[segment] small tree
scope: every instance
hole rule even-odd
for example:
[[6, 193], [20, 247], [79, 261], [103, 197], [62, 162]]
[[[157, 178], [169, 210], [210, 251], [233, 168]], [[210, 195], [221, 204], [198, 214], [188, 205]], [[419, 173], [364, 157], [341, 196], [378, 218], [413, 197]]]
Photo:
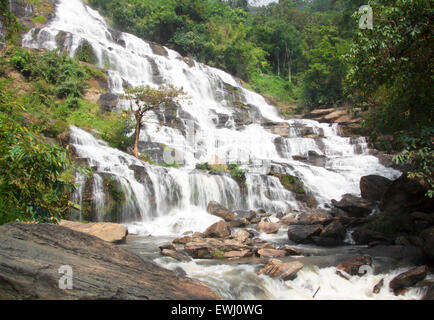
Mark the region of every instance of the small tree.
[[175, 88], [172, 84], [167, 86], [160, 86], [159, 88], [155, 89], [148, 86], [143, 86], [127, 89], [122, 98], [130, 101], [130, 110], [134, 115], [136, 121], [132, 152], [135, 157], [139, 156], [138, 144], [141, 130], [144, 124], [143, 121], [144, 116], [148, 111], [156, 109], [163, 105], [170, 103], [177, 103], [186, 97], [186, 94], [182, 88]]

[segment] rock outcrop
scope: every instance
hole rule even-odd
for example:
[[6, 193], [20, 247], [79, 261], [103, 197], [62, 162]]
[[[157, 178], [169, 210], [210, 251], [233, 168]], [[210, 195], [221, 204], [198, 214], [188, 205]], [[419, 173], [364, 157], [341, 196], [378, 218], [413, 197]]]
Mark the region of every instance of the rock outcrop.
[[62, 220], [59, 225], [70, 229], [76, 231], [86, 233], [97, 237], [105, 241], [117, 244], [124, 243], [128, 234], [127, 228], [119, 224], [111, 223], [84, 223]]
[[[132, 253], [100, 239], [94, 236], [72, 230], [61, 226], [44, 224], [40, 225], [11, 223], [0, 227], [0, 299], [59, 299], [63, 300], [72, 299], [163, 299], [220, 299], [215, 293], [199, 281], [183, 277], [178, 277], [175, 272], [167, 270], [147, 261]], [[72, 268], [73, 290], [64, 290], [59, 288], [59, 281], [63, 275], [58, 272], [61, 266], [68, 266]]]
[[363, 176], [360, 181], [361, 197], [369, 201], [374, 202], [380, 201], [387, 190], [392, 183], [392, 181], [384, 177], [376, 175], [371, 175], [367, 176]]

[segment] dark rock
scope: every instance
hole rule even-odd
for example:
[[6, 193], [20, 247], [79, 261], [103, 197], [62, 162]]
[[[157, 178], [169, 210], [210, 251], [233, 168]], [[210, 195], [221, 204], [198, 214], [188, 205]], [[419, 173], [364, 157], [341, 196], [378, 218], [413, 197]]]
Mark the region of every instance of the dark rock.
[[101, 94], [98, 100], [98, 103], [100, 107], [100, 112], [102, 113], [109, 112], [113, 112], [117, 107], [119, 101], [119, 97], [117, 94], [109, 93], [104, 93], [106, 94]]
[[430, 228], [425, 230], [420, 234], [421, 239], [423, 239], [425, 243], [423, 246], [423, 251], [428, 258], [434, 261], [434, 226]]
[[434, 299], [434, 285], [433, 285], [428, 288], [426, 293], [423, 299], [424, 300], [429, 300], [433, 301]]
[[410, 287], [414, 285], [425, 278], [428, 272], [428, 267], [426, 266], [422, 266], [414, 268], [413, 268], [397, 276], [389, 283], [389, 287], [396, 293], [399, 290], [404, 289]]
[[218, 221], [220, 222], [215, 223], [208, 228], [207, 229], [203, 234], [205, 237], [214, 238], [225, 238], [230, 236], [231, 234], [231, 228], [229, 223], [222, 221]]
[[374, 286], [373, 291], [374, 294], [379, 294], [384, 285], [384, 278], [383, 278]]
[[320, 234], [322, 230], [322, 226], [320, 225], [292, 225], [294, 226], [289, 226], [288, 231], [288, 239], [296, 243], [302, 243], [304, 244], [308, 243], [312, 243], [313, 241], [312, 237], [313, 237]]
[[362, 273], [361, 272], [361, 267], [368, 266], [372, 266], [372, 259], [368, 256], [357, 256], [359, 257], [354, 257], [344, 261], [336, 266], [337, 269], [346, 272], [346, 273], [354, 276], [364, 274]]
[[434, 200], [426, 196], [427, 188], [415, 179], [409, 179], [405, 173], [400, 178], [394, 181], [384, 195], [379, 205], [380, 210], [383, 212], [392, 212], [396, 214], [402, 213], [423, 212], [429, 213], [433, 211], [434, 205]]
[[369, 243], [376, 242], [376, 241], [388, 243], [388, 242], [392, 242], [391, 240], [387, 238], [381, 233], [370, 230], [363, 227], [357, 227], [353, 229], [352, 236], [356, 244], [363, 245], [368, 245]]
[[300, 213], [297, 217], [297, 224], [304, 225], [320, 224], [324, 224], [328, 222], [333, 218], [327, 211], [320, 209], [311, 209], [313, 210], [309, 210], [306, 212]]
[[365, 176], [361, 178], [360, 183], [361, 194], [362, 198], [372, 202], [380, 201], [387, 190], [392, 183], [391, 180], [381, 176], [375, 175], [368, 175], [370, 176]]
[[343, 211], [347, 212], [350, 217], [365, 217], [371, 213], [375, 206], [373, 203], [362, 198], [360, 198], [350, 194], [345, 194], [340, 201], [332, 200], [332, 204], [336, 207], [343, 210]]
[[[0, 299], [39, 299], [48, 300], [55, 299], [188, 299], [219, 299], [217, 295], [199, 281], [187, 278], [180, 278], [172, 271], [166, 270], [151, 262], [145, 261], [140, 257], [117, 246], [99, 239], [93, 236], [55, 225], [43, 224], [38, 225], [14, 223], [0, 226]], [[73, 271], [73, 290], [61, 290], [58, 285], [62, 275], [59, 271], [60, 266], [70, 266]]]
[[235, 220], [236, 220], [236, 215], [232, 212], [230, 211], [226, 208], [222, 206], [218, 203], [214, 201], [212, 201], [208, 204], [207, 211], [207, 212], [211, 214], [219, 217], [223, 219], [228, 222]]
[[385, 257], [393, 259], [400, 261], [404, 261], [410, 264], [415, 264], [420, 263], [423, 259], [423, 254], [421, 248], [413, 246], [407, 246], [385, 245], [378, 245], [367, 250], [366, 249], [366, 254], [376, 257]]

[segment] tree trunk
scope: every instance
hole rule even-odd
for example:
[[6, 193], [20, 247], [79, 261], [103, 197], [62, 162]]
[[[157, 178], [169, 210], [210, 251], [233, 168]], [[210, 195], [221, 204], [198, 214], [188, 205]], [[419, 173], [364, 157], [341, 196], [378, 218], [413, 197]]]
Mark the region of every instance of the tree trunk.
[[137, 159], [139, 156], [139, 150], [138, 148], [140, 133], [142, 126], [142, 116], [138, 110], [135, 114], [136, 122], [134, 137], [132, 153]]

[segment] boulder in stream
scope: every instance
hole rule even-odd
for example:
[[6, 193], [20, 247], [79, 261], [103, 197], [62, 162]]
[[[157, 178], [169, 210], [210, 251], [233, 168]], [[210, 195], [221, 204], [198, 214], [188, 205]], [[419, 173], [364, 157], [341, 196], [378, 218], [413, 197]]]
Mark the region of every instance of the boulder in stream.
[[264, 274], [269, 276], [274, 279], [291, 280], [295, 278], [297, 274], [304, 266], [300, 261], [296, 261], [285, 263], [277, 259], [271, 259], [266, 266], [263, 267], [258, 273], [259, 275]]
[[400, 274], [393, 279], [392, 280], [389, 284], [389, 286], [396, 294], [402, 290], [403, 289], [410, 287], [414, 285], [418, 282], [423, 280], [426, 276], [428, 273], [428, 267], [426, 266], [421, 266], [419, 267], [413, 268], [405, 272]]

